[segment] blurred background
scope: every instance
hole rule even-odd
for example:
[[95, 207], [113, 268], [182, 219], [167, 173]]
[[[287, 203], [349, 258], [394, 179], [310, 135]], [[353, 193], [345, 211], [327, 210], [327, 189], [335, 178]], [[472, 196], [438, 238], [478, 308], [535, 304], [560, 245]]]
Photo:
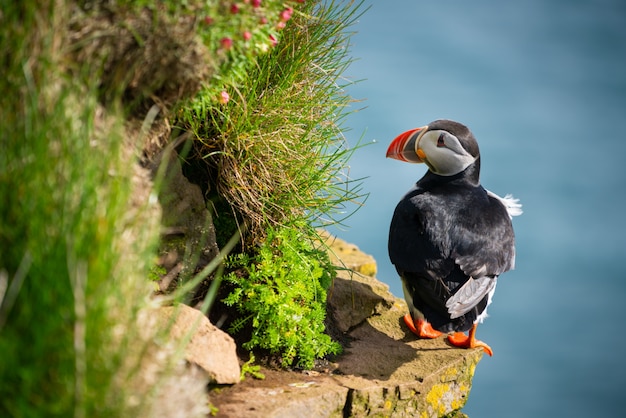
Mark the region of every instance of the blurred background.
[[522, 201], [524, 214], [514, 219], [517, 242], [517, 269], [502, 275], [487, 320], [478, 329], [478, 337], [491, 345], [495, 356], [483, 358], [476, 371], [473, 388], [464, 412], [471, 417], [566, 417], [614, 416], [624, 409], [619, 401], [626, 383], [624, 348], [626, 344], [626, 218], [626, 2], [619, 0], [532, 0], [508, 2], [480, 0], [417, 1], [413, 0], [364, 1], [370, 8], [353, 27], [351, 54], [356, 60], [344, 74], [351, 80], [362, 80], [348, 89], [352, 97], [365, 100], [355, 105], [345, 124], [347, 141], [353, 146], [360, 141], [370, 144], [357, 151], [351, 161], [351, 178], [367, 177], [363, 187], [370, 195], [364, 206], [342, 226], [330, 231], [377, 258], [379, 279], [388, 284], [395, 295], [402, 296], [401, 283], [387, 257], [387, 229], [396, 203], [425, 172], [425, 166], [384, 159], [387, 146], [398, 133], [442, 117], [465, 123], [477, 137], [482, 155], [482, 185], [500, 195], [511, 193]]

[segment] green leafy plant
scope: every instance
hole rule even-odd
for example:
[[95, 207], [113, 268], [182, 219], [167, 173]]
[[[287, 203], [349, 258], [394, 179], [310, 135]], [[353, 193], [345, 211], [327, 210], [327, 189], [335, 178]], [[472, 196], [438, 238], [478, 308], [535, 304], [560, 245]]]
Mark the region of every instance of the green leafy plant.
[[230, 325], [230, 331], [236, 333], [246, 326], [252, 326], [251, 338], [241, 345], [246, 349], [260, 348], [281, 356], [283, 367], [294, 366], [304, 368], [312, 368], [315, 359], [340, 352], [340, 345], [332, 340], [324, 331], [326, 292], [332, 281], [335, 271], [325, 251], [315, 247], [306, 234], [298, 227], [268, 230], [267, 240], [260, 246], [256, 255], [251, 257], [243, 253], [229, 258], [228, 266], [237, 269], [225, 278], [237, 286], [223, 302], [229, 306], [236, 305], [241, 315]]
[[165, 268], [164, 267], [155, 265], [155, 266], [150, 267], [148, 274], [148, 278], [149, 280], [154, 282], [160, 280], [162, 276], [166, 274], [167, 272]]
[[255, 364], [256, 358], [252, 352], [250, 352], [250, 356], [249, 360], [244, 363], [241, 368], [241, 375], [240, 380], [244, 380], [246, 375], [250, 374], [253, 378], [261, 380], [265, 379], [265, 375], [260, 371], [260, 366]]

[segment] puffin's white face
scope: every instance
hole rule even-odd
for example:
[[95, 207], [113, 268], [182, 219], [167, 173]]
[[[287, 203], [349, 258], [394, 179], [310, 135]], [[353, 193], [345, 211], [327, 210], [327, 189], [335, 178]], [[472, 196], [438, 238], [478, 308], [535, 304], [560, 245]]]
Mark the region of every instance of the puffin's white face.
[[458, 138], [452, 134], [444, 130], [428, 130], [419, 135], [415, 144], [415, 152], [421, 161], [425, 163], [433, 173], [444, 176], [451, 176], [461, 172], [477, 160], [463, 148]]

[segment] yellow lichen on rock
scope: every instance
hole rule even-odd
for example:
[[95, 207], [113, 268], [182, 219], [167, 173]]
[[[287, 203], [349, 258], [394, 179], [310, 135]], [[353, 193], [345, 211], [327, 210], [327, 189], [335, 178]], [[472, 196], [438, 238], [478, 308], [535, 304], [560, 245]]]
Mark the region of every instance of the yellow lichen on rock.
[[444, 382], [457, 379], [459, 374], [459, 373], [456, 367], [451, 367], [446, 370], [441, 376], [441, 381]]
[[442, 416], [446, 411], [446, 407], [443, 401], [444, 396], [450, 391], [450, 385], [445, 383], [441, 384], [437, 384], [433, 386], [427, 395], [426, 399], [429, 405], [429, 411], [427, 411], [432, 413], [426, 416]]
[[420, 412], [420, 416], [424, 418], [436, 417], [440, 417], [445, 415], [451, 411], [458, 411], [463, 407], [471, 389], [471, 382], [474, 372], [476, 363], [470, 362], [468, 366], [459, 368], [454, 366], [448, 368], [442, 372], [439, 378], [440, 383], [434, 384], [430, 389], [426, 396], [426, 409]]
[[356, 245], [348, 243], [341, 239], [333, 236], [322, 230], [320, 234], [326, 241], [329, 251], [329, 256], [334, 264], [354, 271], [366, 276], [373, 277], [377, 274], [377, 264], [373, 256], [363, 253]]

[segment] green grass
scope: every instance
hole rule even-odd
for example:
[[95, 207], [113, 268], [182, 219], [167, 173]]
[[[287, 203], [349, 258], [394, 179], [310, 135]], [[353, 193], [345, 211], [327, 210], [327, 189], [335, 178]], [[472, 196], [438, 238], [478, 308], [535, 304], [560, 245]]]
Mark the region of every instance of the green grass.
[[150, 292], [147, 278], [158, 235], [158, 218], [140, 203], [132, 204], [132, 155], [123, 152], [123, 117], [113, 109], [104, 110], [98, 107], [95, 79], [88, 85], [67, 76], [63, 53], [67, 47], [62, 4], [60, 9], [44, 2], [2, 3], [1, 62], [9, 63], [0, 83], [1, 152], [0, 157], [0, 248], [0, 358], [0, 416], [119, 416], [141, 412], [141, 405], [131, 406], [126, 402], [133, 390], [139, 390], [132, 382], [146, 342], [140, 333], [138, 317]]
[[[356, 8], [332, 3], [263, 1], [263, 9], [226, 13], [229, 2], [94, 2], [0, 1], [0, 61], [4, 66], [0, 85], [0, 295], [0, 416], [148, 416], [171, 364], [157, 364], [156, 378], [147, 382], [140, 373], [156, 342], [168, 342], [163, 331], [149, 331], [144, 321], [154, 308], [150, 298], [156, 273], [155, 257], [159, 236], [159, 217], [147, 195], [143, 200], [132, 177], [143, 138], [127, 131], [128, 121], [140, 121], [155, 102], [163, 105], [163, 117], [197, 134], [193, 156], [210, 172], [209, 197], [225, 203], [224, 221], [224, 251], [236, 246], [238, 221], [250, 231], [243, 246], [249, 264], [239, 266], [260, 282], [283, 281], [307, 297], [294, 296], [284, 303], [311, 313], [313, 336], [318, 346], [301, 341], [275, 344], [288, 365], [295, 361], [308, 368], [312, 360], [337, 348], [323, 333], [324, 289], [333, 272], [321, 254], [304, 247], [280, 247], [270, 238], [267, 248], [275, 250], [265, 269], [256, 269], [265, 257], [250, 244], [278, 234], [296, 242], [313, 243], [315, 227], [343, 217], [350, 203], [361, 200], [360, 183], [344, 175], [350, 153], [341, 132], [349, 97], [340, 76], [349, 63], [346, 28], [356, 19]], [[176, 302], [219, 267], [223, 253], [169, 298]], [[296, 9], [284, 28], [280, 27], [281, 13], [290, 6]], [[205, 86], [195, 99], [182, 102], [200, 83]], [[299, 263], [306, 270], [291, 274], [285, 263]], [[262, 307], [266, 301], [247, 298], [240, 306], [244, 311], [248, 302]], [[259, 13], [269, 13], [269, 24], [258, 24]], [[242, 31], [252, 31], [250, 41], [240, 41]], [[222, 39], [233, 38], [233, 46], [225, 50]], [[287, 337], [295, 323], [277, 331]], [[214, 288], [203, 305], [205, 310], [215, 294]], [[231, 98], [223, 104], [223, 90]], [[274, 47], [270, 35], [279, 41]]]
[[242, 254], [230, 259], [229, 268], [238, 270], [226, 278], [235, 288], [223, 302], [236, 307], [240, 316], [231, 321], [230, 330], [239, 337], [238, 341], [246, 350], [261, 349], [280, 357], [283, 367], [312, 368], [314, 360], [339, 351], [340, 347], [324, 333], [326, 286], [320, 283], [333, 278], [334, 271], [317, 236], [316, 228], [345, 220], [364, 199], [360, 179], [351, 179], [347, 174], [347, 162], [356, 148], [349, 148], [343, 136], [343, 123], [351, 99], [345, 90], [351, 82], [341, 77], [351, 62], [348, 52], [350, 33], [348, 29], [358, 17], [360, 4], [344, 5], [331, 1], [295, 6], [292, 17], [278, 35], [280, 42], [254, 59], [240, 61], [226, 67], [232, 76], [219, 78], [230, 100], [220, 100], [214, 84], [203, 90], [178, 112], [178, 124], [195, 134], [193, 152], [187, 159], [201, 175], [194, 180], [202, 183], [212, 204], [217, 229], [224, 237], [218, 243], [239, 229], [245, 230]]
[[340, 77], [351, 61], [348, 54], [349, 27], [357, 17], [358, 5], [345, 6], [330, 2], [309, 5], [297, 10], [281, 34], [278, 45], [240, 69], [247, 76], [228, 86], [230, 100], [224, 104], [216, 102], [214, 90], [205, 90], [182, 111], [178, 122], [193, 131], [197, 138], [195, 149], [197, 158], [204, 162], [208, 173], [208, 189], [226, 200], [240, 221], [248, 225], [252, 238], [262, 236], [268, 226], [285, 225], [304, 218], [312, 225], [321, 226], [342, 220], [357, 208], [363, 197], [360, 180], [350, 179], [345, 173], [347, 162], [354, 150], [348, 147], [342, 133], [342, 125], [350, 99], [345, 89], [350, 82]]

